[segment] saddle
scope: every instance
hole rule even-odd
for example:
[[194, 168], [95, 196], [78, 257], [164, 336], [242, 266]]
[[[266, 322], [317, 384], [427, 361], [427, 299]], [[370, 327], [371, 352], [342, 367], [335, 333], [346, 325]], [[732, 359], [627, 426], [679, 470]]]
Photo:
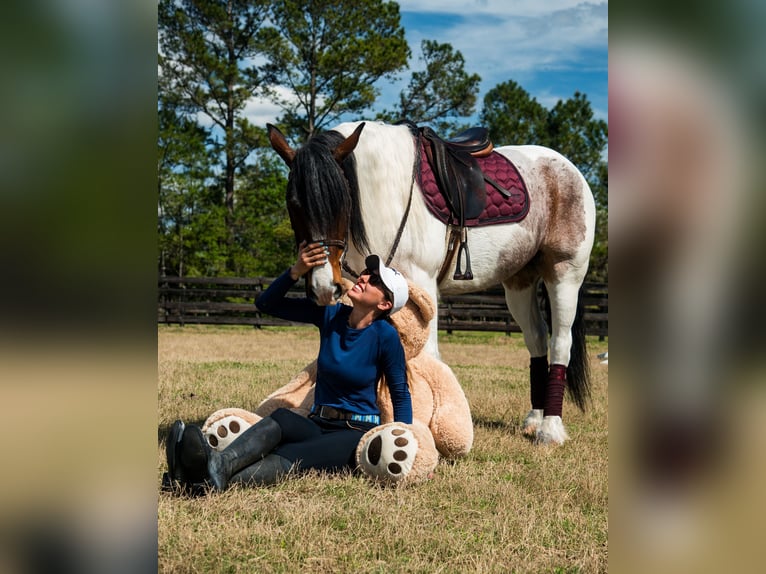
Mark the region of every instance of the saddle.
[[[453, 234], [449, 244], [450, 256], [459, 235], [459, 246], [457, 262], [453, 280], [473, 280], [465, 221], [476, 218], [484, 211], [487, 204], [487, 195], [485, 181], [509, 198], [510, 192], [483, 173], [476, 158], [485, 157], [492, 153], [493, 147], [487, 128], [481, 127], [474, 127], [464, 131], [448, 140], [441, 139], [430, 127], [417, 128], [410, 123], [411, 128], [419, 135], [419, 140], [434, 174], [438, 187], [454, 219], [458, 224], [457, 233]], [[464, 254], [466, 259], [465, 273], [462, 270], [462, 260]]]
[[468, 152], [473, 157], [487, 157], [493, 150], [493, 145], [489, 138], [489, 132], [487, 128], [483, 127], [472, 127], [447, 140], [443, 140], [449, 147], [456, 150]]

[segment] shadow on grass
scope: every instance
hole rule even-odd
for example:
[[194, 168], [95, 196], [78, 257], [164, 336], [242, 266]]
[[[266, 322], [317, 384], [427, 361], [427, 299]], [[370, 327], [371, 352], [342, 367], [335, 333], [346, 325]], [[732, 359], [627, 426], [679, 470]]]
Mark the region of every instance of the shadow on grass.
[[533, 443], [535, 436], [530, 436], [522, 433], [522, 421], [521, 417], [516, 416], [507, 421], [503, 420], [492, 419], [480, 416], [473, 416], [474, 427], [495, 431], [499, 431], [508, 435], [525, 439]]
[[491, 430], [498, 430], [512, 434], [516, 434], [520, 432], [520, 420], [516, 419], [513, 419], [509, 421], [493, 419], [480, 416], [473, 416], [473, 422], [475, 427], [479, 427]]

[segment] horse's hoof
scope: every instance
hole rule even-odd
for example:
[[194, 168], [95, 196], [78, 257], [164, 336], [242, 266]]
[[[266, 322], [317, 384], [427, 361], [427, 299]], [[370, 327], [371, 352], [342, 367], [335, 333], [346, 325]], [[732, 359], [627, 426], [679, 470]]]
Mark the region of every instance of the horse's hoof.
[[569, 439], [569, 437], [564, 427], [561, 417], [557, 416], [549, 416], [544, 418], [541, 425], [536, 434], [535, 439], [535, 444], [547, 444], [560, 445]]
[[521, 429], [522, 435], [531, 438], [535, 438], [540, 427], [543, 421], [543, 409], [532, 409], [526, 416], [522, 424], [522, 428]]
[[538, 427], [535, 425], [527, 425], [522, 427], [521, 431], [522, 435], [528, 438], [535, 438], [537, 434]]

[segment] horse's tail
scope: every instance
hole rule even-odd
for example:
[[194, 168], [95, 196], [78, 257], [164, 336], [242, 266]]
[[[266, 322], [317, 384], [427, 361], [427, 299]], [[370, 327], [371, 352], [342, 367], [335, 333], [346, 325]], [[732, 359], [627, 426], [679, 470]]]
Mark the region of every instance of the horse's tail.
[[585, 318], [585, 307], [582, 301], [582, 288], [578, 296], [576, 316], [572, 328], [572, 345], [570, 353], [570, 359], [567, 369], [567, 387], [569, 391], [569, 396], [581, 411], [585, 411], [587, 404], [591, 399], [590, 380], [590, 366], [587, 352]]
[[[585, 318], [585, 307], [583, 303], [583, 291], [581, 287], [578, 297], [575, 319], [571, 329], [572, 341], [569, 363], [567, 367], [567, 386], [569, 396], [583, 413], [591, 397], [590, 382], [590, 366], [587, 353]], [[550, 299], [545, 284], [541, 282], [544, 313], [548, 327], [548, 333], [551, 334], [551, 316]]]

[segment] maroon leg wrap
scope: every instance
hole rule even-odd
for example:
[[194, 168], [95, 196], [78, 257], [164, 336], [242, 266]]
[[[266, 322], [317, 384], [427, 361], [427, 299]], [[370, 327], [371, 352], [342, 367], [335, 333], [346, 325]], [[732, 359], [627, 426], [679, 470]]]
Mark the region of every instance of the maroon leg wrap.
[[566, 366], [558, 364], [552, 364], [550, 367], [550, 372], [547, 383], [544, 406], [544, 416], [557, 416], [561, 417], [562, 413], [564, 395], [566, 383]]
[[532, 357], [530, 364], [530, 379], [531, 385], [530, 389], [531, 409], [544, 409], [545, 404], [546, 390], [548, 379], [548, 359], [546, 355], [541, 357]]

